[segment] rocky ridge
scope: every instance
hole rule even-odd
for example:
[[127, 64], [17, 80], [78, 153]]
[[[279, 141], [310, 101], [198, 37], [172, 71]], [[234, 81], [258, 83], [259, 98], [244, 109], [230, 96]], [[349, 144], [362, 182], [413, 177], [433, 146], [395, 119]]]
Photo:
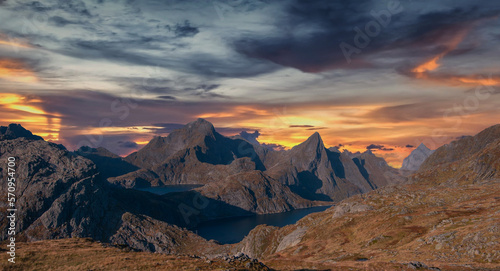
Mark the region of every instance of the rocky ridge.
[[142, 169], [120, 176], [109, 178], [110, 182], [126, 187], [157, 186], [169, 184], [202, 184], [206, 185], [195, 190], [209, 198], [223, 201], [247, 211], [260, 214], [281, 212], [315, 205], [330, 201], [338, 201], [353, 195], [367, 192], [382, 186], [404, 182], [405, 178], [396, 170], [387, 165], [384, 160], [368, 152], [353, 159], [346, 154], [326, 149], [319, 133], [315, 133], [306, 141], [288, 151], [273, 151], [260, 145], [237, 137], [229, 138], [218, 134], [212, 124], [201, 118], [182, 128], [174, 131], [166, 137], [156, 137], [142, 149], [128, 156], [124, 160]]

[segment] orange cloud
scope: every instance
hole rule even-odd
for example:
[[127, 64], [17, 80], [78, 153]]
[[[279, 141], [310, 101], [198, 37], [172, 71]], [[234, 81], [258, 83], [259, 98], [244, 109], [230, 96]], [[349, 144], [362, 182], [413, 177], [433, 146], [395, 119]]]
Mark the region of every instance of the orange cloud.
[[22, 43], [20, 42], [4, 40], [0, 40], [0, 45], [4, 46], [8, 46], [24, 48], [33, 48], [28, 44]]
[[0, 34], [0, 45], [3, 46], [7, 46], [19, 48], [33, 48], [30, 44], [20, 39], [16, 38], [12, 38], [5, 34], [1, 33]]
[[456, 77], [456, 80], [468, 84], [474, 84], [486, 86], [493, 86], [500, 85], [500, 78], [491, 78], [493, 77], [487, 78], [483, 78], [475, 76], [473, 77]]
[[482, 78], [478, 75], [462, 76], [446, 74], [432, 74], [431, 72], [440, 67], [439, 61], [448, 54], [456, 49], [474, 27], [479, 24], [492, 19], [497, 19], [497, 15], [491, 18], [486, 18], [470, 22], [467, 26], [457, 31], [454, 27], [449, 27], [446, 31], [442, 31], [444, 37], [448, 33], [454, 33], [450, 39], [444, 41], [441, 45], [445, 47], [442, 52], [420, 64], [411, 70], [411, 72], [415, 78], [430, 80], [435, 82], [453, 85], [462, 84], [469, 84], [491, 86], [500, 85], [500, 78]]
[[436, 69], [441, 65], [437, 62], [441, 59], [446, 55], [457, 48], [457, 47], [464, 39], [470, 31], [471, 29], [470, 27], [466, 27], [457, 32], [450, 40], [443, 42], [445, 47], [444, 51], [421, 64], [414, 68], [411, 72], [415, 73], [417, 78], [421, 78], [426, 77], [422, 74]]
[[5, 80], [20, 82], [31, 83], [39, 81], [34, 72], [29, 69], [25, 68], [22, 62], [8, 59], [0, 59], [0, 78], [7, 79]]
[[0, 109], [1, 115], [0, 120], [3, 124], [14, 123], [19, 123], [28, 128], [35, 134], [43, 137], [44, 139], [52, 141], [59, 141], [59, 136], [61, 128], [61, 116], [57, 114], [51, 114], [45, 111], [40, 105], [38, 100], [28, 98], [22, 95], [7, 93], [0, 93]]

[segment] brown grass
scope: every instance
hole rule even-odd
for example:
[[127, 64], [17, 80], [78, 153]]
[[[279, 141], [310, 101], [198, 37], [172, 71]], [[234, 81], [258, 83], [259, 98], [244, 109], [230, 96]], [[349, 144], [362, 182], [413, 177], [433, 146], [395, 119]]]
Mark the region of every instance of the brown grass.
[[[16, 244], [18, 247], [15, 264], [8, 262], [8, 256], [3, 250], [0, 257], [0, 270], [20, 270], [24, 271], [35, 270], [62, 270], [66, 271], [81, 270], [168, 270], [244, 270], [244, 265], [238, 264], [230, 264], [220, 260], [214, 260], [210, 262], [206, 259], [194, 258], [187, 256], [171, 256], [154, 253], [127, 251], [113, 247], [107, 247], [97, 242], [84, 238], [74, 238], [70, 239], [50, 240], [28, 243], [20, 243]], [[2, 249], [6, 244], [2, 242]]]

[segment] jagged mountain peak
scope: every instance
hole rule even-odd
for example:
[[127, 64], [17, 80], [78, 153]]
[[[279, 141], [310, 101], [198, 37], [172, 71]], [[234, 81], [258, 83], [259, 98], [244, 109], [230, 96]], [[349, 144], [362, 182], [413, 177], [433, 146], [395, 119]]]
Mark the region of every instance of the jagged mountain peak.
[[25, 138], [35, 140], [43, 140], [43, 138], [39, 136], [35, 135], [32, 134], [32, 132], [26, 129], [19, 124], [15, 124], [13, 123], [6, 126], [0, 126], [0, 140], [9, 140], [19, 138]]
[[325, 148], [323, 142], [323, 141], [319, 133], [317, 132], [316, 132], [310, 136], [307, 140], [297, 146], [300, 147], [302, 148], [300, 149], [310, 149]]
[[418, 150], [430, 151], [430, 149], [423, 143], [422, 143], [415, 149]]

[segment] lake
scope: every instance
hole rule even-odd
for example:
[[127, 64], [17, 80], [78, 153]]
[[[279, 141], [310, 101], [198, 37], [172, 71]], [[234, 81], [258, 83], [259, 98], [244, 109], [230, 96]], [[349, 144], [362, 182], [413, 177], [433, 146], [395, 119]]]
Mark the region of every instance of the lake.
[[204, 186], [203, 185], [195, 184], [186, 184], [184, 185], [169, 185], [153, 187], [141, 188], [136, 188], [136, 190], [145, 191], [155, 194], [160, 195], [162, 195], [175, 192], [180, 192], [187, 191], [200, 187]]
[[309, 214], [326, 210], [332, 206], [320, 206], [295, 210], [287, 212], [275, 214], [257, 215], [242, 217], [229, 218], [211, 221], [200, 223], [197, 227], [191, 230], [208, 240], [213, 239], [223, 244], [230, 244], [239, 242], [254, 228], [258, 225], [264, 224], [281, 227], [295, 223], [302, 218]]

